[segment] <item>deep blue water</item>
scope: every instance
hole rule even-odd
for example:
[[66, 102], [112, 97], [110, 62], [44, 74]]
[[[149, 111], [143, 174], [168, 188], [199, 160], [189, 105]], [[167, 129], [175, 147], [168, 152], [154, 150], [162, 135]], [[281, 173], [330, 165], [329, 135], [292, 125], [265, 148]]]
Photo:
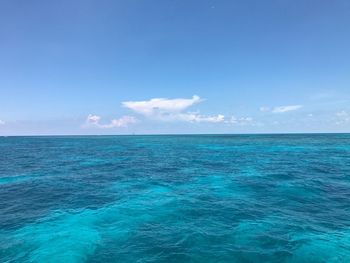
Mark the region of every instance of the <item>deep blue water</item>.
[[265, 135], [127, 136], [55, 137], [0, 137], [0, 262], [221, 262], [350, 262], [350, 134], [320, 134], [316, 135]]

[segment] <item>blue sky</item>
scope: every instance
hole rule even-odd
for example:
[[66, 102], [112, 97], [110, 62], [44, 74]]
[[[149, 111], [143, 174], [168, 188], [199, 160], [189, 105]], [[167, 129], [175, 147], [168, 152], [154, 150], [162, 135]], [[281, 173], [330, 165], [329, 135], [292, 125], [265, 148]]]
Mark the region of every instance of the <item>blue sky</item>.
[[296, 0], [238, 1], [175, 0], [73, 1], [34, 1], [2, 0], [0, 7], [0, 135], [69, 134], [232, 133], [325, 132], [350, 132], [350, 2], [346, 0], [323, 1]]

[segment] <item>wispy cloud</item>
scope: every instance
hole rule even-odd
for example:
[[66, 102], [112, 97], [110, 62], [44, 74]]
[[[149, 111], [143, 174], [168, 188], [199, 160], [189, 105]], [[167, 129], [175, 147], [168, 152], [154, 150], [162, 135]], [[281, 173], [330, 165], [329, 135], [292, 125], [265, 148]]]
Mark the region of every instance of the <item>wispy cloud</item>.
[[261, 107], [258, 109], [262, 112], [269, 112], [270, 110], [270, 108], [268, 107], [263, 107], [265, 106]]
[[300, 105], [289, 105], [285, 106], [280, 106], [271, 108], [269, 107], [264, 107], [264, 106], [259, 108], [260, 111], [263, 112], [281, 113], [285, 113], [286, 112], [298, 110], [302, 108], [304, 106]]
[[317, 93], [312, 94], [310, 97], [311, 100], [328, 100], [336, 96], [336, 94], [334, 90], [330, 90], [326, 91], [321, 91]]
[[304, 106], [300, 105], [289, 105], [287, 106], [281, 106], [273, 108], [272, 111], [274, 113], [284, 113], [286, 112], [298, 110], [302, 108]]
[[0, 125], [4, 125], [6, 123], [4, 121], [0, 120]]
[[175, 121], [198, 122], [208, 122], [215, 123], [224, 122], [225, 118], [224, 115], [220, 114], [211, 116], [202, 115], [197, 112], [185, 112], [188, 108], [198, 103], [204, 101], [198, 96], [194, 95], [191, 99], [181, 98], [172, 99], [164, 98], [154, 98], [149, 100], [141, 101], [130, 101], [122, 102], [123, 106], [133, 111], [146, 117], [147, 118], [162, 121]]
[[337, 118], [336, 123], [337, 125], [341, 125], [346, 123], [350, 123], [350, 114], [347, 112], [343, 110], [341, 111], [336, 113]]
[[101, 117], [97, 115], [89, 114], [86, 120], [86, 124], [85, 126], [91, 127], [91, 126], [104, 129], [122, 127], [127, 127], [131, 124], [133, 124], [137, 122], [137, 120], [135, 117], [131, 116], [124, 116], [118, 119], [115, 119], [111, 120], [111, 122], [107, 124], [102, 124], [100, 123]]
[[248, 125], [253, 125], [254, 123], [254, 119], [251, 117], [240, 117], [238, 118], [234, 116], [232, 116], [228, 121], [227, 119], [226, 123], [230, 123], [231, 124], [243, 126]]
[[178, 120], [179, 120], [191, 122], [204, 122], [219, 123], [224, 121], [225, 120], [225, 116], [220, 114], [219, 115], [209, 116], [201, 115], [197, 113], [181, 113], [173, 115], [177, 121]]
[[342, 110], [342, 111], [336, 113], [336, 116], [339, 117], [348, 117], [349, 115], [346, 111]]

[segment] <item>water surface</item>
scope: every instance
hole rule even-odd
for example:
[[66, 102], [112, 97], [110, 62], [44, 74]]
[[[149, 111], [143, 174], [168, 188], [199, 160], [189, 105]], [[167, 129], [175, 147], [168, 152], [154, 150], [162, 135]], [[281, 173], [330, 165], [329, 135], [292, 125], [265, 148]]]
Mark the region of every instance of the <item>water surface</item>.
[[68, 137], [0, 137], [0, 262], [230, 262], [350, 262], [350, 134], [327, 134], [301, 135], [207, 135], [185, 136], [102, 136]]

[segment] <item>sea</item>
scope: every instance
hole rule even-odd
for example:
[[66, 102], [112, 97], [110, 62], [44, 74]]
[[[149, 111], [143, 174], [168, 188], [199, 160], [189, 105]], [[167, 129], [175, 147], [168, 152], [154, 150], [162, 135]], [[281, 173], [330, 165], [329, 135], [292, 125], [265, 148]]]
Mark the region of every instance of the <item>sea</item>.
[[147, 263], [152, 262], [233, 262], [286, 262], [291, 263], [308, 262], [322, 262], [329, 263], [350, 262], [350, 134], [273, 134], [269, 135], [171, 135], [137, 136], [82, 136], [0, 137], [0, 262], [62, 262], [66, 263], [97, 262]]

